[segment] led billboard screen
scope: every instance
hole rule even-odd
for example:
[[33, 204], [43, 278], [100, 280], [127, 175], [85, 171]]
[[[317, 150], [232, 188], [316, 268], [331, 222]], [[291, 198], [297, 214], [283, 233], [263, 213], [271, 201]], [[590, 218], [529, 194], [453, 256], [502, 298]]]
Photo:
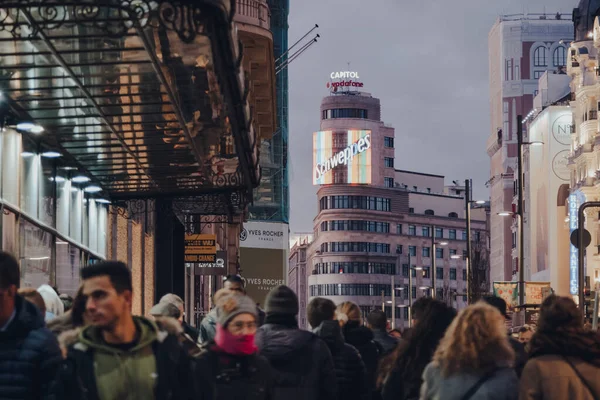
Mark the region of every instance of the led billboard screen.
[[337, 183], [360, 184], [371, 184], [371, 157], [372, 139], [370, 130], [349, 130], [345, 132], [321, 131], [315, 132], [313, 136], [313, 185], [319, 185]]

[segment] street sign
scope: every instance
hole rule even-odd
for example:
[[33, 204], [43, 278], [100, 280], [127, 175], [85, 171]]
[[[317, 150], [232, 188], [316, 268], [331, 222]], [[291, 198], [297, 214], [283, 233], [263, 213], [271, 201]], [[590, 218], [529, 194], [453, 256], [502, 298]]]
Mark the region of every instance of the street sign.
[[185, 234], [185, 240], [184, 259], [186, 263], [215, 263], [217, 251], [216, 244], [216, 235], [212, 234]]
[[[580, 249], [578, 237], [579, 231], [580, 230], [576, 229], [574, 230], [573, 230], [570, 236], [570, 243], [578, 249]], [[583, 237], [583, 247], [586, 248], [590, 245], [591, 241], [591, 235], [589, 231], [585, 229], [584, 228]]]

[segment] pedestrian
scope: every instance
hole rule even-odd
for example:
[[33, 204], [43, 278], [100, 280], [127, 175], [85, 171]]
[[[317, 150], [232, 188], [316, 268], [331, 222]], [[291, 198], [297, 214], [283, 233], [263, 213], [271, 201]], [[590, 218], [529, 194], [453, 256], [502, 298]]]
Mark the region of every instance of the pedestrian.
[[373, 332], [374, 336], [374, 340], [379, 346], [382, 352], [379, 357], [389, 354], [395, 349], [398, 344], [398, 339], [387, 333], [387, 315], [381, 310], [372, 310], [367, 317], [368, 326]]
[[529, 359], [522, 374], [519, 399], [524, 400], [531, 400], [535, 399], [544, 400], [564, 399], [577, 400], [591, 400], [600, 399], [600, 337], [597, 332], [586, 331], [583, 324], [581, 313], [572, 299], [567, 297], [560, 297], [552, 295], [544, 300], [541, 307], [537, 330], [529, 343]]
[[217, 304], [217, 331], [214, 340], [204, 345], [202, 351], [197, 359], [197, 370], [202, 372], [198, 377], [200, 400], [266, 400], [272, 398], [273, 380], [270, 366], [265, 357], [258, 355], [255, 343], [255, 336], [257, 329], [257, 321], [256, 306], [252, 299], [242, 294], [232, 293], [221, 298]]
[[[200, 325], [198, 340], [199, 344], [207, 343], [214, 340], [216, 333], [217, 310], [215, 306], [203, 319]], [[238, 292], [228, 289], [224, 288], [217, 291], [213, 296], [213, 303], [216, 304], [221, 297], [231, 293]]]
[[420, 311], [419, 321], [409, 339], [403, 340], [389, 356], [383, 359], [378, 372], [377, 383], [381, 396], [385, 400], [395, 400], [414, 399], [418, 398], [422, 382], [422, 373], [430, 362], [440, 341], [456, 315], [454, 310], [440, 301], [433, 300], [427, 302], [425, 308]]
[[404, 330], [403, 339], [409, 339], [412, 333], [413, 329], [417, 326], [425, 311], [434, 299], [430, 297], [421, 297], [414, 302], [411, 307], [411, 323], [410, 327]]
[[[527, 361], [527, 354], [524, 345], [512, 336], [510, 332], [508, 332], [509, 341], [515, 353], [515, 359], [514, 366], [518, 377], [520, 377], [522, 373], [524, 367]], [[502, 315], [506, 320], [510, 320], [510, 316], [508, 316], [507, 311], [507, 304], [505, 300], [499, 297], [493, 296], [486, 296], [482, 298], [483, 301], [496, 308]]]
[[367, 380], [371, 393], [375, 392], [376, 374], [381, 350], [375, 342], [373, 332], [362, 324], [362, 315], [359, 307], [355, 303], [347, 301], [338, 305], [336, 311], [336, 318], [342, 328], [342, 333], [346, 341], [358, 350], [365, 365], [367, 373]]
[[60, 294], [59, 297], [63, 303], [65, 313], [70, 310], [72, 309], [73, 303], [73, 297], [70, 296], [70, 295], [63, 293], [64, 294]]
[[332, 300], [318, 297], [311, 300], [307, 308], [307, 319], [312, 328], [314, 333], [326, 343], [332, 355], [333, 359], [338, 390], [339, 399], [348, 400], [361, 400], [370, 399], [371, 395], [370, 391], [370, 387], [367, 383], [365, 366], [357, 349], [345, 342], [338, 321], [334, 320], [336, 307]]
[[85, 314], [86, 300], [82, 292], [83, 288], [81, 286], [73, 300], [71, 309], [61, 316], [55, 318], [48, 322], [47, 326], [54, 334], [58, 336], [63, 333], [68, 331], [75, 330], [87, 324]]
[[190, 325], [185, 321], [185, 304], [182, 298], [178, 295], [171, 293], [163, 295], [159, 302], [160, 303], [169, 303], [175, 306], [179, 311], [179, 316], [175, 318], [179, 321], [184, 331], [194, 342], [198, 342], [199, 331]]
[[399, 329], [392, 329], [389, 333], [389, 335], [399, 340], [400, 339], [402, 339], [403, 335], [402, 331]]
[[131, 273], [125, 264], [118, 262], [102, 262], [82, 268], [83, 295], [86, 299], [86, 313], [91, 324], [81, 331], [75, 344], [69, 347], [65, 365], [72, 377], [64, 382], [69, 399], [101, 400], [140, 399], [194, 399], [193, 366], [186, 352], [180, 345], [177, 337], [160, 328], [153, 322], [145, 318], [132, 316], [132, 303], [133, 295]]
[[433, 360], [427, 367], [423, 375], [424, 382], [421, 391], [421, 400], [513, 400], [517, 398], [518, 388], [518, 380], [513, 365], [515, 355], [507, 337], [504, 316], [495, 308], [484, 302], [480, 302], [463, 309], [449, 327], [434, 355]]
[[58, 294], [52, 286], [46, 284], [42, 284], [37, 290], [43, 298], [46, 308], [45, 319], [46, 323], [56, 317], [60, 316], [64, 314], [64, 305]]
[[[246, 286], [245, 288], [246, 282], [240, 275], [236, 274], [234, 275], [229, 275], [225, 277], [224, 284], [224, 288], [244, 294], [246, 294]], [[256, 302], [257, 311], [259, 326], [264, 325], [265, 316], [265, 312], [260, 308], [260, 304]]]
[[529, 343], [535, 331], [534, 327], [530, 325], [526, 324], [519, 328], [519, 334], [518, 338], [519, 342], [525, 345]]
[[20, 268], [17, 260], [8, 253], [0, 251], [0, 398], [15, 400], [29, 400], [48, 399], [57, 400], [61, 398], [57, 390], [57, 375], [62, 359], [57, 340], [51, 332], [45, 327], [44, 316], [33, 303], [27, 301], [17, 293], [20, 285]]
[[338, 399], [335, 371], [331, 354], [325, 342], [311, 332], [300, 330], [296, 319], [299, 312], [299, 304], [297, 296], [289, 287], [282, 285], [270, 291], [266, 300], [266, 315], [265, 324], [258, 329], [256, 342], [261, 355], [265, 356], [270, 363], [274, 371], [274, 379], [273, 400], [334, 400]]

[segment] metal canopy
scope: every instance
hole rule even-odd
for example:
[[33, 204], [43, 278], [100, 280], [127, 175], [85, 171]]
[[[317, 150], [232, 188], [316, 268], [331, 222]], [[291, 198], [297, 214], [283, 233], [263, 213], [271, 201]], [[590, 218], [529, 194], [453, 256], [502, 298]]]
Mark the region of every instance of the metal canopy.
[[[256, 146], [242, 79], [241, 61], [231, 23], [232, 7], [217, 0], [160, 1], [140, 0], [14, 0], [0, 4], [0, 90], [19, 119], [30, 119], [46, 128], [39, 140], [73, 158], [81, 169], [91, 175], [113, 199], [122, 200], [163, 196], [204, 196], [218, 192], [218, 198], [244, 199], [259, 180]], [[246, 203], [241, 201], [234, 205], [243, 208]], [[224, 208], [231, 212], [231, 203]]]

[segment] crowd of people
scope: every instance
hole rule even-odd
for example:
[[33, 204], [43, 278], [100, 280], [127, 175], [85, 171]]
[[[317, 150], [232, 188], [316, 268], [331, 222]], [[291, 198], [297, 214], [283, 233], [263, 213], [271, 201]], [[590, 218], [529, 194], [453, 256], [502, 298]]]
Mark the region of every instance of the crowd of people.
[[600, 398], [600, 340], [597, 333], [584, 328], [581, 314], [571, 298], [551, 296], [542, 303], [537, 330], [526, 327], [519, 332], [519, 340], [512, 338], [506, 327], [506, 303], [497, 297], [488, 297], [458, 312], [442, 302], [429, 298], [420, 298], [412, 307], [413, 327], [404, 331], [388, 331], [386, 313], [377, 309], [363, 316], [359, 307], [350, 301], [336, 305], [327, 298], [313, 298], [306, 308], [311, 331], [300, 329], [297, 322], [300, 306], [296, 294], [287, 286], [278, 286], [268, 294], [263, 311], [245, 294], [243, 280], [233, 277], [214, 296], [215, 307], [204, 319], [198, 332], [184, 321], [184, 300], [173, 294], [167, 294], [151, 309], [148, 317], [132, 315], [132, 275], [124, 263], [102, 262], [81, 269], [82, 285], [75, 298], [61, 298], [52, 287], [20, 289], [19, 263], [9, 254], [0, 252], [0, 399], [61, 399], [106, 400], [161, 399], [244, 400], [390, 400], [568, 399], [583, 400]]

